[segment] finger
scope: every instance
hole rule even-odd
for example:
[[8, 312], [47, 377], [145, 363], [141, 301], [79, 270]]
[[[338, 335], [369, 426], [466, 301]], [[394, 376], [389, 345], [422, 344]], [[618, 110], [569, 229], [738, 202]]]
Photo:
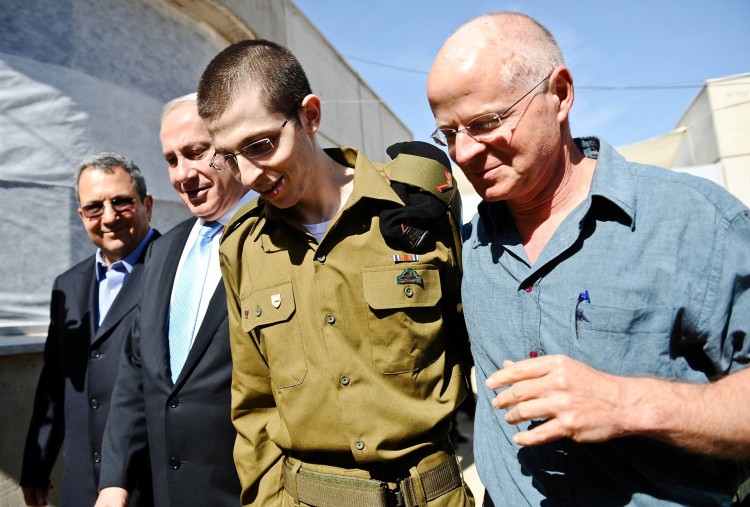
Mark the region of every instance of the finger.
[[514, 383], [498, 393], [491, 402], [493, 408], [497, 409], [508, 408], [517, 405], [522, 402], [546, 397], [551, 393], [551, 388], [544, 378], [538, 379], [524, 380]]
[[553, 419], [549, 419], [535, 426], [526, 431], [520, 432], [513, 436], [514, 443], [523, 446], [533, 446], [545, 444], [557, 440], [566, 436], [563, 431], [557, 420]]
[[557, 412], [553, 402], [548, 398], [526, 401], [518, 404], [509, 411], [504, 414], [504, 420], [510, 424], [519, 424], [524, 422], [533, 421], [546, 420], [555, 417]]
[[523, 360], [515, 362], [509, 361], [504, 362], [502, 369], [497, 371], [488, 377], [484, 385], [491, 389], [498, 389], [522, 380], [537, 378], [541, 377], [549, 373], [551, 369], [555, 368], [561, 360], [562, 356], [550, 355], [552, 356], [542, 356], [535, 358]]

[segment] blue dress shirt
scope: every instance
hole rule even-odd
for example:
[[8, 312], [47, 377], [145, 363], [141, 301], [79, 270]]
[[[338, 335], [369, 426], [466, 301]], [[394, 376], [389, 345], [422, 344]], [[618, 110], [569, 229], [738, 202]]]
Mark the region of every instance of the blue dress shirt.
[[154, 229], [149, 229], [148, 233], [134, 250], [121, 260], [113, 263], [108, 267], [104, 261], [100, 249], [97, 249], [96, 256], [96, 270], [98, 285], [98, 316], [97, 327], [101, 325], [109, 309], [119, 293], [127, 278], [149, 242], [154, 233]]
[[532, 267], [504, 203], [482, 203], [469, 229], [464, 248], [463, 307], [475, 357], [478, 394], [475, 434], [475, 456], [480, 477], [496, 506], [545, 505], [623, 506], [628, 505], [728, 505], [746, 471], [733, 461], [695, 455], [644, 437], [626, 437], [598, 444], [579, 444], [566, 439], [535, 447], [521, 447], [512, 442], [512, 436], [543, 420], [514, 426], [504, 421], [505, 410], [495, 410], [489, 404], [495, 393], [483, 386], [487, 376], [500, 369], [504, 359], [520, 360], [545, 354], [564, 354], [605, 372], [626, 376], [647, 376], [702, 383], [746, 367], [750, 359], [750, 236], [749, 209], [725, 191], [707, 180], [655, 167], [628, 163], [609, 145], [594, 137], [575, 140], [586, 157], [598, 159], [589, 196], [563, 221]]

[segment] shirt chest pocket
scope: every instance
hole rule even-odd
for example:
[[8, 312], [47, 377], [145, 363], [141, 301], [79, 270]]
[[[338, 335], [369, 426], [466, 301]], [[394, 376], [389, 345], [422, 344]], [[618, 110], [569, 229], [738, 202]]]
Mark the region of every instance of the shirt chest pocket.
[[441, 308], [439, 304], [442, 295], [438, 268], [427, 265], [417, 265], [409, 267], [368, 268], [362, 271], [364, 295], [369, 309], [367, 313], [368, 333], [371, 346], [373, 364], [383, 373], [402, 373], [418, 370], [435, 361], [445, 351], [445, 340]]
[[614, 374], [631, 376], [654, 375], [669, 378], [674, 377], [675, 361], [671, 345], [676, 309], [664, 306], [654, 306], [637, 309], [628, 309], [588, 304], [583, 304], [577, 307], [575, 321], [577, 339], [572, 354], [595, 368]]
[[243, 330], [253, 334], [260, 344], [261, 351], [269, 365], [272, 383], [278, 388], [292, 387], [302, 383], [307, 373], [307, 363], [298, 320], [296, 316], [296, 307], [292, 282], [285, 282], [257, 289], [241, 300]]

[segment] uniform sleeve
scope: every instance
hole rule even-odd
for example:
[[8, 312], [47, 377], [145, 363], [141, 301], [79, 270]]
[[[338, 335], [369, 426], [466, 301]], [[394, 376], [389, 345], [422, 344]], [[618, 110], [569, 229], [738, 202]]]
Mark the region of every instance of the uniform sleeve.
[[141, 371], [140, 334], [140, 312], [134, 318], [132, 327], [124, 341], [118, 369], [118, 373], [111, 400], [111, 406], [104, 434], [99, 488], [112, 487], [119, 487], [132, 490], [134, 478], [139, 475], [139, 471], [133, 470], [141, 461], [141, 457], [148, 452], [147, 445], [146, 422]]
[[461, 292], [462, 270], [461, 260], [462, 248], [460, 225], [455, 222], [452, 214], [447, 213], [447, 226], [450, 230], [448, 236], [451, 249], [451, 257], [453, 261], [448, 267], [443, 293], [445, 317], [449, 341], [455, 346], [467, 376], [473, 363], [469, 337], [464, 318], [462, 308]]
[[222, 253], [221, 260], [222, 275], [226, 288], [231, 350], [233, 363], [231, 405], [232, 418], [237, 434], [234, 452], [234, 460], [242, 486], [241, 505], [249, 506], [281, 505], [283, 486], [283, 457], [281, 451], [269, 437], [269, 426], [279, 423], [278, 414], [273, 396], [269, 369], [254, 340], [242, 328], [237, 282], [237, 277], [232, 268], [232, 261]]
[[741, 370], [750, 364], [750, 254], [750, 211], [744, 210], [728, 223], [724, 238], [717, 237], [715, 248], [717, 253], [714, 257], [716, 269], [709, 271], [709, 287], [707, 293], [704, 318], [706, 333], [704, 349], [709, 358], [713, 362], [715, 371], [718, 377]]
[[64, 296], [55, 281], [51, 299], [50, 322], [44, 350], [44, 362], [35, 394], [32, 415], [25, 445], [20, 485], [26, 487], [47, 487], [51, 472], [64, 439], [64, 381], [59, 348], [64, 320]]

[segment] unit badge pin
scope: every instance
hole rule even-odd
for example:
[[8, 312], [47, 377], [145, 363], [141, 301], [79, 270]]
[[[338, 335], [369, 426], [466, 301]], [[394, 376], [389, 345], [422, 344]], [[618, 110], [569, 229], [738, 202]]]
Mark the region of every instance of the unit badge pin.
[[424, 282], [422, 277], [412, 268], [406, 268], [401, 274], [397, 276], [397, 284], [402, 285], [410, 285], [408, 284], [418, 285], [424, 288]]
[[246, 320], [249, 316], [249, 310], [246, 306], [243, 311], [244, 317]]

